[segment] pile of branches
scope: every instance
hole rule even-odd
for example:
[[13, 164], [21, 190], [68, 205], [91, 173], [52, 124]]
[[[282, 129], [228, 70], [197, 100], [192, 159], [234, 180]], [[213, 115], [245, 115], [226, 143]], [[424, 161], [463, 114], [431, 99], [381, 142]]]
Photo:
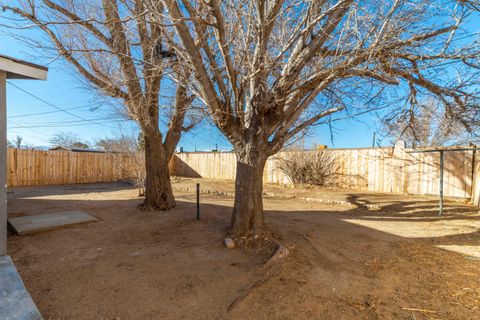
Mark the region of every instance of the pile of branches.
[[281, 160], [280, 168], [294, 185], [302, 185], [304, 184], [327, 187], [336, 187], [339, 183], [338, 164], [334, 156], [329, 152], [303, 152], [300, 154], [294, 154], [289, 158]]

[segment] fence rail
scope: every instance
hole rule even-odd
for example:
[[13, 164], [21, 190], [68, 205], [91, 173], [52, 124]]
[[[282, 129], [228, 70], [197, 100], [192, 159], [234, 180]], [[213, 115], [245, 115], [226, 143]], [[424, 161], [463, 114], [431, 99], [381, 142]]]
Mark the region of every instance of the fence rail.
[[[303, 151], [281, 152], [269, 158], [264, 171], [264, 183], [291, 184], [290, 180], [279, 167], [284, 158], [301, 157], [306, 153], [327, 152], [334, 157], [338, 174], [345, 178], [344, 186], [356, 190], [365, 190], [377, 192], [425, 195], [437, 195], [439, 191], [439, 153], [420, 153], [414, 154], [408, 153], [409, 149], [397, 148], [363, 148], [359, 149], [327, 149], [319, 151]], [[445, 152], [444, 193], [446, 197], [473, 198], [477, 197], [476, 201], [480, 201], [480, 165], [474, 171], [474, 153], [470, 151]], [[175, 156], [172, 174], [182, 176], [232, 180], [235, 176], [236, 159], [233, 153], [180, 153]], [[474, 179], [476, 182], [474, 190]]]

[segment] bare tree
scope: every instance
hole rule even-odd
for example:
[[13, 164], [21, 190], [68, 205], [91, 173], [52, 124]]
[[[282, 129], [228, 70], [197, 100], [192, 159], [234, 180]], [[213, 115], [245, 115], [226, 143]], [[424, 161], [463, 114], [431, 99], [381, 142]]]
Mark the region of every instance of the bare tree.
[[437, 108], [433, 103], [426, 103], [424, 104], [419, 104], [418, 108], [406, 114], [396, 114], [394, 117], [390, 116], [382, 120], [382, 130], [391, 143], [401, 140], [405, 141], [408, 147], [414, 148], [424, 146], [441, 146], [466, 144], [470, 138], [475, 139], [476, 132], [469, 133], [463, 125], [454, 119], [448, 118], [444, 111]]
[[195, 75], [195, 81], [191, 83], [191, 89], [208, 107], [213, 121], [231, 142], [237, 157], [236, 190], [230, 232], [237, 236], [247, 236], [265, 231], [262, 197], [262, 178], [266, 159], [281, 149], [285, 142], [307, 127], [328, 122], [334, 115], [353, 116], [368, 109], [380, 108], [404, 95], [409, 97], [409, 107], [414, 108], [418, 96], [432, 96], [442, 103], [447, 113], [469, 128], [478, 123], [477, 94], [472, 88], [477, 83], [478, 75], [470, 71], [478, 65], [478, 42], [464, 27], [471, 11], [461, 3], [453, 1], [401, 0], [379, 1], [330, 0], [324, 1], [302, 0], [163, 0], [149, 2], [150, 12], [156, 12], [160, 23], [175, 34], [168, 39], [185, 67]]
[[15, 148], [20, 149], [22, 146], [23, 139], [22, 137], [17, 135], [14, 139], [8, 140], [7, 143], [8, 147], [13, 148]]
[[[190, 129], [193, 124], [186, 121], [186, 114], [192, 99], [188, 94], [187, 89], [183, 83], [174, 84], [174, 95], [167, 104], [160, 96], [161, 86], [165, 83], [164, 76], [177, 71], [175, 55], [164, 44], [162, 30], [159, 25], [150, 23], [149, 15], [142, 0], [58, 0], [22, 0], [4, 4], [3, 10], [14, 14], [16, 20], [20, 17], [42, 31], [50, 39], [53, 49], [44, 43], [35, 43], [40, 47], [47, 50], [53, 50], [66, 60], [85, 79], [87, 83], [106, 95], [120, 100], [125, 107], [125, 114], [139, 124], [145, 140], [146, 184], [146, 196], [141, 208], [169, 210], [176, 205], [171, 186], [168, 164], [174, 152], [182, 131]], [[164, 133], [160, 129], [160, 120], [165, 120]], [[30, 26], [22, 24], [9, 27], [25, 28]], [[187, 75], [182, 74], [175, 78], [189, 79]]]
[[52, 146], [54, 147], [77, 148], [81, 148], [85, 149], [90, 148], [90, 147], [89, 143], [83, 140], [78, 134], [71, 132], [59, 132], [52, 136], [49, 141]]

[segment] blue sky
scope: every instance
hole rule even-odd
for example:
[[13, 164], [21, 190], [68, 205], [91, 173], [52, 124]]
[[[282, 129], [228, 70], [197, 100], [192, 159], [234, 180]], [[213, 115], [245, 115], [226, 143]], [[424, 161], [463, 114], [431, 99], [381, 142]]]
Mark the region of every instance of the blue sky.
[[[41, 57], [41, 53], [38, 49], [29, 47], [19, 42], [8, 34], [0, 30], [0, 54], [6, 55], [44, 65], [49, 65], [48, 81], [18, 80], [10, 80], [11, 84], [7, 84], [8, 139], [18, 136], [23, 137], [23, 141], [28, 144], [38, 146], [48, 146], [51, 136], [59, 132], [72, 132], [78, 134], [83, 140], [92, 141], [114, 135], [118, 130], [120, 122], [125, 128], [137, 128], [133, 122], [118, 121], [119, 117], [115, 113], [115, 107], [93, 90], [86, 87], [72, 69], [60, 61], [52, 61]], [[326, 126], [313, 129], [305, 139], [305, 146], [310, 147], [314, 144], [325, 144], [331, 147], [343, 148], [352, 147], [371, 147], [374, 128], [376, 124], [374, 116], [365, 115], [359, 119], [337, 122], [333, 130], [333, 145], [331, 139], [331, 130]], [[185, 151], [218, 149], [225, 150], [231, 150], [230, 144], [214, 126], [205, 123], [184, 135], [179, 144]], [[59, 112], [54, 106], [67, 110], [68, 112]], [[39, 33], [29, 30], [35, 38]], [[23, 91], [25, 91], [45, 101], [43, 102]], [[53, 112], [40, 115], [31, 114]], [[78, 118], [92, 120], [83, 121]]]

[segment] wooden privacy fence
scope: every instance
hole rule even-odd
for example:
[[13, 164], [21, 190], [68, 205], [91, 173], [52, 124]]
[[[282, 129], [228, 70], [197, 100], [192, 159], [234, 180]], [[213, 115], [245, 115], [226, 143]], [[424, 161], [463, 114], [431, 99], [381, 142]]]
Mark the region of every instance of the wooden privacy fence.
[[8, 149], [8, 185], [12, 187], [17, 186], [53, 185], [62, 184], [74, 184], [117, 181], [125, 178], [129, 178], [128, 161], [128, 156], [121, 154], [81, 152], [56, 151], [23, 150], [15, 149]]
[[[365, 148], [363, 149], [327, 149], [320, 151], [281, 152], [268, 160], [264, 172], [264, 183], [288, 184], [292, 183], [280, 168], [283, 159], [304, 157], [306, 155], [321, 152], [328, 152], [335, 160], [337, 173], [342, 177], [342, 186], [346, 188], [379, 192], [427, 195], [437, 195], [439, 191], [439, 153], [426, 153], [408, 154], [409, 149], [395, 148]], [[132, 177], [131, 162], [129, 155], [106, 153], [24, 150], [8, 149], [8, 186], [24, 186], [112, 182]], [[444, 195], [450, 197], [471, 198], [475, 204], [480, 205], [480, 158], [471, 151], [445, 152]], [[204, 178], [233, 180], [235, 176], [236, 158], [234, 153], [225, 153], [212, 152], [208, 153], [177, 153], [170, 164], [170, 170], [173, 175]]]
[[[300, 151], [282, 152], [269, 158], [264, 171], [264, 183], [291, 184], [290, 180], [280, 168], [283, 159], [303, 157], [308, 154], [320, 152], [327, 152], [334, 158], [336, 165], [336, 173], [342, 177], [342, 187], [357, 190], [365, 190], [379, 192], [424, 195], [439, 195], [439, 153], [425, 153], [409, 154], [410, 149], [398, 148], [329, 149], [314, 151]], [[480, 165], [474, 171], [474, 151], [445, 152], [444, 187], [444, 194], [448, 197], [471, 198], [480, 198]], [[210, 153], [178, 153], [174, 160], [172, 173], [179, 176], [196, 177], [231, 180], [235, 178], [236, 159], [234, 153], [223, 153], [214, 152]], [[477, 181], [474, 192], [473, 180]]]
[[478, 155], [478, 150], [477, 153], [474, 163], [475, 169], [474, 169], [472, 193], [472, 201], [475, 205], [479, 205], [480, 207], [480, 158]]

